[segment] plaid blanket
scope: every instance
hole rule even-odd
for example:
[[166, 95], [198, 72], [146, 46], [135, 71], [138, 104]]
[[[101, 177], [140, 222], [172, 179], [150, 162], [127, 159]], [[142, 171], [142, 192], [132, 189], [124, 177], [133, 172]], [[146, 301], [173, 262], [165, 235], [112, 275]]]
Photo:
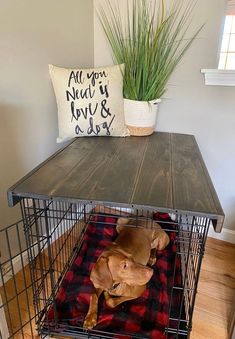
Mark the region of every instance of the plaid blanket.
[[[181, 286], [181, 275], [180, 262], [176, 253], [176, 245], [175, 241], [176, 237], [175, 226], [171, 221], [168, 214], [162, 214], [156, 213], [154, 219], [158, 221], [162, 228], [166, 228], [171, 230], [168, 234], [170, 238], [170, 244], [162, 251], [157, 251], [157, 261], [153, 268], [154, 274], [149, 282], [145, 291], [142, 296], [134, 300], [125, 302], [113, 309], [108, 307], [105, 302], [103, 295], [99, 299], [98, 320], [95, 330], [103, 331], [113, 333], [113, 338], [131, 338], [133, 334], [141, 338], [145, 337], [155, 339], [157, 338], [162, 339], [166, 338], [164, 331], [167, 326], [178, 326], [178, 323], [169, 323], [169, 308], [171, 299], [171, 317], [177, 317], [181, 298], [180, 292], [171, 294], [172, 286]], [[117, 235], [116, 228], [117, 217], [109, 215], [97, 214], [92, 217], [90, 222], [84, 235], [84, 241], [78, 255], [64, 279], [57, 295], [55, 304], [50, 309], [47, 315], [47, 326], [52, 328], [53, 324], [60, 324], [64, 326], [68, 325], [70, 329], [74, 327], [82, 327], [86, 315], [89, 307], [90, 296], [94, 288], [89, 278], [91, 270], [100, 255], [107, 245], [115, 239]], [[124, 333], [126, 336], [119, 336]]]

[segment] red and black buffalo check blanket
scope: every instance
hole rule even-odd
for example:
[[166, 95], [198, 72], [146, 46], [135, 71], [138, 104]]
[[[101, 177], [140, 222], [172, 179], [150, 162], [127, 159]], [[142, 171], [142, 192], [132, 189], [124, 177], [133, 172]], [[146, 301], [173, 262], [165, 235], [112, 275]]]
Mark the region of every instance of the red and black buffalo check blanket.
[[[181, 276], [180, 261], [176, 253], [176, 233], [175, 226], [171, 221], [168, 214], [162, 214], [156, 213], [154, 219], [156, 219], [163, 229], [169, 229], [170, 244], [163, 251], [157, 251], [157, 261], [153, 268], [154, 274], [149, 282], [143, 295], [137, 299], [125, 302], [113, 309], [107, 306], [103, 296], [100, 296], [98, 312], [98, 321], [94, 330], [109, 332], [113, 338], [130, 338], [135, 337], [144, 338], [161, 339], [166, 338], [164, 331], [166, 327], [171, 327], [178, 326], [177, 322], [169, 322], [169, 308], [171, 309], [170, 314], [172, 318], [177, 318], [182, 298], [181, 292], [177, 292], [177, 288], [172, 290], [172, 286], [181, 287]], [[116, 228], [117, 217], [106, 214], [97, 214], [92, 216], [84, 236], [84, 242], [73, 264], [65, 276], [56, 298], [56, 301], [49, 311], [47, 318], [47, 328], [52, 329], [53, 326], [58, 325], [65, 329], [67, 325], [71, 329], [81, 328], [89, 307], [90, 296], [94, 288], [89, 278], [91, 270], [100, 255], [107, 245], [115, 239], [117, 235]]]

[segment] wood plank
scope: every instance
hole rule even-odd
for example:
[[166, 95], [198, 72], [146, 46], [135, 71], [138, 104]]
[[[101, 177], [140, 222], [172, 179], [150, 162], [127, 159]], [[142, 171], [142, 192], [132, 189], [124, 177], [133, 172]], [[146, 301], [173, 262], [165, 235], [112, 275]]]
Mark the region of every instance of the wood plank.
[[193, 323], [193, 330], [190, 339], [230, 339], [228, 338], [227, 329], [227, 325], [226, 321], [218, 321], [218, 319], [213, 316], [211, 316], [202, 311], [195, 310], [194, 314]]
[[[229, 279], [232, 283], [231, 288], [235, 289], [235, 280], [230, 280], [231, 277], [235, 278], [235, 249], [235, 245], [224, 241], [219, 241], [215, 239], [209, 237], [206, 242], [210, 244], [207, 247], [207, 255], [203, 262], [204, 263], [203, 268], [205, 268], [209, 273], [213, 273], [224, 277]], [[231, 262], [234, 263], [234, 265], [231, 265]]]
[[195, 145], [194, 137], [188, 135], [172, 134], [172, 164], [173, 192], [174, 206], [176, 210], [182, 210], [192, 212], [197, 212], [205, 214], [205, 216], [210, 215], [218, 215], [217, 207], [214, 202], [214, 198], [211, 193], [210, 186], [208, 183], [208, 179], [205, 175], [204, 169], [198, 149]]
[[202, 292], [197, 295], [197, 303], [195, 307], [195, 310], [202, 311], [202, 310], [209, 316], [217, 322], [219, 321], [228, 325], [228, 315], [230, 315], [232, 310], [232, 302], [233, 300], [231, 298], [230, 302], [225, 302], [220, 298], [211, 296], [202, 291]]
[[[66, 178], [71, 178], [71, 174], [77, 171], [79, 166], [85, 161], [91, 157], [95, 152], [99, 153], [100, 148], [102, 148], [107, 144], [103, 138], [84, 138], [81, 142], [78, 140], [70, 145], [56, 156], [48, 161], [41, 167], [20, 184], [16, 186], [14, 190], [14, 194], [29, 193], [33, 198], [35, 194], [36, 195], [41, 195], [49, 198], [56, 195], [55, 193], [58, 187], [63, 187]], [[84, 176], [86, 175], [86, 171], [83, 172]]]
[[9, 338], [9, 334], [8, 327], [5, 314], [4, 309], [2, 306], [3, 305], [1, 295], [0, 293], [0, 338], [3, 339], [7, 339]]
[[87, 182], [80, 189], [79, 193], [81, 197], [86, 197], [90, 200], [101, 202], [115, 203], [132, 204], [131, 200], [133, 192], [133, 188], [137, 179], [139, 168], [141, 164], [143, 155], [145, 151], [147, 142], [147, 138], [132, 137], [123, 139], [116, 144], [117, 148], [115, 153], [113, 153], [109, 160], [105, 162], [105, 166], [100, 166], [94, 165], [95, 169]]
[[200, 161], [201, 165], [205, 178], [207, 182], [208, 188], [210, 190], [211, 196], [213, 200], [215, 208], [217, 212], [217, 217], [214, 221], [212, 218], [213, 225], [216, 232], [221, 232], [225, 216], [221, 205], [215, 189], [204, 161], [198, 145], [196, 141], [195, 137], [193, 137], [195, 150], [196, 149], [197, 149], [199, 161]]
[[211, 238], [207, 239], [204, 261], [202, 261], [202, 266], [199, 279], [198, 292], [196, 297], [196, 301], [193, 318], [193, 329], [190, 338], [197, 339], [213, 339], [217, 338], [224, 339], [230, 339], [229, 334], [229, 327], [233, 316], [234, 308], [235, 275], [235, 245], [222, 241]]
[[170, 134], [166, 133], [155, 133], [148, 141], [147, 149], [146, 150], [140, 172], [139, 173], [138, 180], [133, 197], [133, 204], [141, 204], [147, 206], [160, 207], [162, 208], [173, 209], [172, 192], [172, 184], [171, 161], [171, 153]]
[[[209, 297], [216, 298], [217, 298], [219, 295], [221, 300], [225, 303], [230, 303], [234, 296], [235, 286], [235, 280], [234, 282], [231, 274], [227, 274], [228, 270], [228, 268], [226, 264], [225, 267], [225, 271], [224, 269], [222, 274], [221, 268], [223, 259], [222, 260], [216, 263], [217, 268], [217, 272], [213, 272], [209, 269], [203, 270], [203, 274], [200, 276], [199, 289], [203, 291], [206, 291], [206, 293]], [[204, 262], [206, 266], [208, 261], [207, 259], [208, 257], [207, 255]]]
[[80, 159], [77, 165], [63, 178], [61, 182], [57, 184], [54, 190], [50, 192], [53, 196], [57, 197], [76, 198], [80, 200], [90, 200], [91, 198], [89, 194], [91, 189], [95, 184], [95, 180], [97, 181], [101, 180], [99, 176], [97, 176], [97, 172], [103, 173], [106, 167], [108, 167], [111, 160], [115, 155], [117, 151], [119, 144], [121, 146], [124, 142], [124, 138], [118, 138], [118, 141], [114, 138], [107, 138], [103, 137], [101, 138], [93, 139], [92, 143], [92, 147], [89, 153], [84, 156], [78, 152], [77, 157]]
[[37, 166], [24, 176], [15, 184], [9, 188], [7, 192], [8, 204], [11, 208], [12, 207], [18, 203], [21, 199], [19, 194], [19, 196], [15, 193], [16, 187], [20, 186], [20, 185], [35, 173], [41, 168], [48, 163], [48, 162], [56, 157], [72, 144], [75, 140], [72, 140], [71, 143], [70, 143], [65, 146], [61, 148], [44, 161]]
[[158, 132], [148, 137], [110, 138], [106, 137], [94, 138], [78, 138], [70, 145], [27, 176], [12, 188], [9, 193], [11, 206], [17, 201], [18, 197], [45, 198], [54, 198], [64, 200], [72, 199], [80, 201], [113, 202], [125, 205], [133, 204], [145, 208], [160, 208], [169, 212], [179, 211], [184, 213], [199, 214], [219, 220], [217, 230], [221, 229], [223, 218], [223, 212], [198, 148], [193, 136], [187, 135], [162, 133]]

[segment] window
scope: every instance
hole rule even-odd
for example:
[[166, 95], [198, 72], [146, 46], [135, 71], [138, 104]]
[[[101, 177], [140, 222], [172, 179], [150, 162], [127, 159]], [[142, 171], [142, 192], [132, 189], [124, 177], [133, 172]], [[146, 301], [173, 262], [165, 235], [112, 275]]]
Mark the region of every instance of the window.
[[227, 9], [224, 27], [222, 42], [220, 52], [219, 64], [218, 68], [221, 69], [230, 69], [235, 70], [235, 0], [228, 0], [227, 3]]
[[225, 21], [225, 22], [222, 41], [220, 54], [219, 63], [219, 69], [235, 69], [235, 15], [227, 15]]
[[219, 60], [218, 69], [202, 69], [201, 72], [204, 73], [205, 80], [205, 84], [208, 85], [231, 86], [235, 86], [235, 0], [227, 0], [227, 10], [225, 18], [224, 28], [223, 33], [219, 56]]

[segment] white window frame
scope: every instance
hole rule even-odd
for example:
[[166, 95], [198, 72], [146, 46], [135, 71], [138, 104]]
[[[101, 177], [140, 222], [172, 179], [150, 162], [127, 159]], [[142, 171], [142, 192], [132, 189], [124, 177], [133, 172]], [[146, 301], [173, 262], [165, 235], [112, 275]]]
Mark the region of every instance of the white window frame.
[[[201, 69], [201, 73], [205, 74], [204, 75], [206, 85], [211, 85], [218, 86], [216, 85], [223, 86], [235, 86], [235, 68], [234, 70], [226, 69]], [[228, 0], [228, 8], [226, 16], [227, 15], [235, 15], [235, 0]]]
[[233, 50], [231, 50], [232, 45], [230, 45], [233, 40], [234, 40], [233, 45], [235, 45], [235, 12], [232, 16], [232, 14], [227, 14], [226, 16], [223, 35], [220, 51], [219, 62], [218, 68], [221, 69], [235, 70], [235, 58], [232, 66], [231, 64], [232, 68], [229, 68], [229, 58], [231, 55], [235, 57], [235, 46], [233, 46]]

